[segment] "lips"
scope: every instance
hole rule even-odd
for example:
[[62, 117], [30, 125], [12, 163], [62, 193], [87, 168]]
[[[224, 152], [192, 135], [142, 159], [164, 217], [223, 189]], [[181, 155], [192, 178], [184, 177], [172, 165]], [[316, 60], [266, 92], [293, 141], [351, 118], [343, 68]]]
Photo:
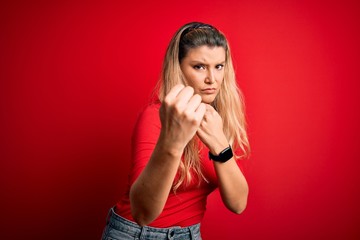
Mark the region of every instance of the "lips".
[[212, 94], [216, 93], [216, 88], [204, 88], [206, 89], [202, 89], [201, 92], [205, 94]]

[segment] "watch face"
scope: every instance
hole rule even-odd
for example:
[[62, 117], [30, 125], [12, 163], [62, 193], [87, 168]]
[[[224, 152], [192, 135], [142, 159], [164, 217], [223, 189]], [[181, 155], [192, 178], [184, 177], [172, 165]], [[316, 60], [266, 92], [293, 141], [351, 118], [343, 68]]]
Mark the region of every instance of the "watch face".
[[233, 157], [233, 153], [231, 148], [230, 146], [226, 148], [217, 156], [214, 155], [209, 152], [209, 158], [215, 161], [220, 162], [225, 162], [229, 160]]

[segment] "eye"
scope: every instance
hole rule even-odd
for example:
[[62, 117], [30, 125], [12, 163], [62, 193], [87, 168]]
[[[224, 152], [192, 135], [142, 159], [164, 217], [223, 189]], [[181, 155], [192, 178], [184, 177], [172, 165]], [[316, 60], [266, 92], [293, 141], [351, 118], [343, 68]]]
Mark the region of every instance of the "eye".
[[221, 70], [225, 67], [224, 66], [223, 64], [218, 64], [217, 66], [216, 64], [216, 69]]
[[205, 66], [200, 64], [201, 65], [194, 65], [193, 68], [197, 70], [201, 70], [205, 69]]

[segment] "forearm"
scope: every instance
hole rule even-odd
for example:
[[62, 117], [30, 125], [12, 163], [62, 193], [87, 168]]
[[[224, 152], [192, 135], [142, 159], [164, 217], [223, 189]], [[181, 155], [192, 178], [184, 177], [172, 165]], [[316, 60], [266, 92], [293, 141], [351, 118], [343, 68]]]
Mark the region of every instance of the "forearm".
[[224, 163], [214, 162], [214, 166], [218, 178], [220, 194], [221, 194], [222, 200], [226, 207], [231, 211], [235, 213], [239, 214], [245, 209], [247, 204], [248, 190], [248, 185], [246, 180], [244, 176], [236, 163], [234, 157], [228, 161]]
[[146, 167], [131, 187], [130, 191], [131, 211], [135, 221], [140, 225], [146, 225], [153, 221], [157, 217], [159, 216], [163, 209], [172, 187], [174, 178], [177, 172], [181, 157], [182, 152], [178, 149], [174, 149], [166, 138], [160, 136], [152, 155]]
[[187, 144], [194, 136], [202, 120], [206, 110], [205, 106], [201, 101], [201, 96], [194, 93], [193, 87], [186, 87], [180, 84], [172, 88], [163, 101], [159, 110], [159, 114], [161, 123], [161, 132], [155, 148], [149, 161], [144, 169], [130, 189], [130, 199], [132, 216], [139, 225], [147, 225], [158, 217], [162, 211], [168, 198], [170, 192], [180, 163], [183, 151]]
[[[225, 163], [214, 162], [214, 166], [218, 179], [219, 188], [222, 200], [226, 207], [231, 211], [238, 214], [242, 212], [246, 207], [247, 203], [248, 191], [248, 185], [246, 180], [244, 176], [233, 157]], [[224, 149], [229, 145], [224, 135], [220, 136], [211, 144], [210, 150], [213, 154], [217, 155]]]

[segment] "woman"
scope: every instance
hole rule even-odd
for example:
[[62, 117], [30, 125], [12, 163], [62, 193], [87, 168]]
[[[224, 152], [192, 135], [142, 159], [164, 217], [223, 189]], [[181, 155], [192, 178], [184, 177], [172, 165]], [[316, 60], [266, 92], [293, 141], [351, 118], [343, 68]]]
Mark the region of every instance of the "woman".
[[218, 187], [224, 204], [231, 211], [238, 214], [244, 210], [247, 204], [248, 188], [247, 182], [238, 165], [237, 158], [246, 157], [250, 151], [245, 126], [244, 110], [241, 95], [236, 83], [228, 42], [223, 34], [211, 25], [194, 22], [185, 25], [178, 30], [169, 44], [164, 61], [161, 80], [158, 85], [158, 100], [148, 106], [139, 118], [134, 131], [132, 146], [133, 159], [129, 182], [129, 190], [118, 204], [110, 210], [106, 227], [103, 234], [103, 239], [200, 239], [200, 223], [205, 212], [207, 195]]

